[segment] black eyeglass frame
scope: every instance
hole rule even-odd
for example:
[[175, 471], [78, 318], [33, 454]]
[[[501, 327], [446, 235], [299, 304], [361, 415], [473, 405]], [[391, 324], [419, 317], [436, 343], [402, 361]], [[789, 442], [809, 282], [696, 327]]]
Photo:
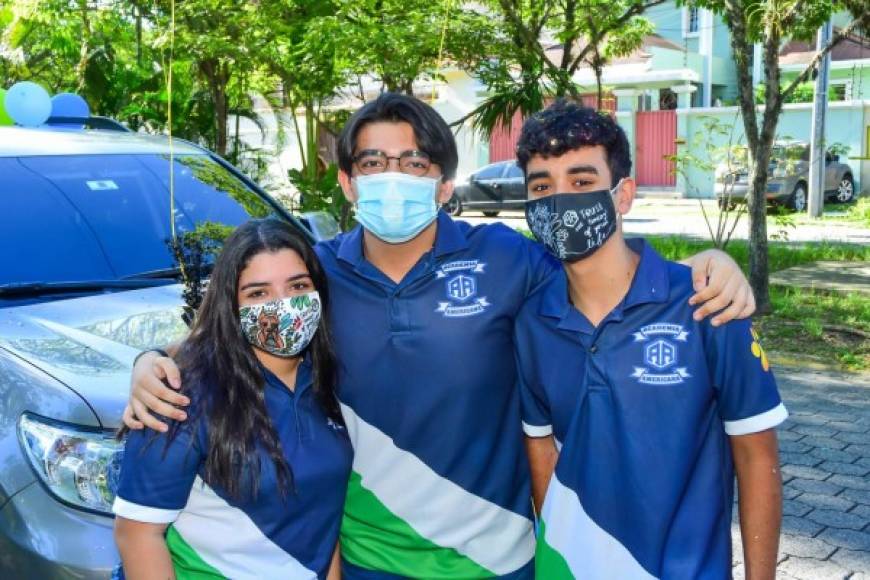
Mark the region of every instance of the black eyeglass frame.
[[[400, 172], [410, 175], [421, 176], [426, 174], [434, 162], [429, 154], [420, 150], [408, 150], [401, 152], [399, 156], [389, 156], [384, 151], [376, 149], [366, 149], [355, 155], [352, 159], [354, 164], [359, 172], [365, 175], [369, 175], [385, 173], [389, 167], [390, 160], [397, 160]], [[383, 169], [378, 171], [373, 171], [369, 168], [363, 168], [359, 162], [366, 157], [378, 157], [385, 161]], [[405, 171], [403, 164], [403, 160], [414, 160], [412, 159], [424, 160], [428, 163], [425, 168], [418, 169], [417, 171]]]

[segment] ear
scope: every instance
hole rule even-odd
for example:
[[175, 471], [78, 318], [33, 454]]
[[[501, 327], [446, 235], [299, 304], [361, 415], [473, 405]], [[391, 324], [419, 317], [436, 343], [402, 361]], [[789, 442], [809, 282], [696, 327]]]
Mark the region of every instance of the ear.
[[614, 203], [618, 214], [622, 216], [626, 214], [630, 211], [637, 192], [636, 182], [631, 177], [625, 177], [622, 181], [620, 188], [616, 192], [614, 196]]
[[454, 190], [455, 183], [452, 179], [448, 181], [444, 181], [440, 184], [438, 193], [437, 200], [439, 206], [446, 204], [451, 198], [453, 194]]
[[338, 180], [345, 197], [352, 205], [357, 202], [357, 196], [352, 181], [351, 176], [342, 170], [339, 170], [338, 175]]

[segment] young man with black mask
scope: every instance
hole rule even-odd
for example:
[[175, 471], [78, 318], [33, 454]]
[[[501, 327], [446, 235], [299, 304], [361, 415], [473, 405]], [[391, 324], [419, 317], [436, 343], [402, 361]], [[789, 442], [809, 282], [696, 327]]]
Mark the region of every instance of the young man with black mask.
[[528, 437], [536, 505], [541, 508], [536, 565], [538, 578], [553, 580], [570, 579], [731, 578], [731, 529], [734, 471], [737, 475], [740, 517], [747, 579], [774, 579], [781, 514], [781, 482], [774, 428], [787, 417], [765, 354], [749, 321], [739, 320], [719, 327], [695, 318], [687, 300], [694, 293], [690, 268], [663, 259], [642, 239], [625, 240], [621, 221], [630, 209], [635, 195], [628, 141], [613, 118], [574, 104], [559, 102], [525, 122], [518, 146], [518, 162], [528, 182], [527, 222], [534, 235], [562, 263], [563, 271], [549, 279], [522, 307], [515, 326], [525, 431]]

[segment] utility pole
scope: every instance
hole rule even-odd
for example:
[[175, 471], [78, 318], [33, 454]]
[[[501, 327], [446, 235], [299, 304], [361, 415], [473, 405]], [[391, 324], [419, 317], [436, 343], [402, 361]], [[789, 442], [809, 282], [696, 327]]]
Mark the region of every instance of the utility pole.
[[[819, 64], [816, 78], [812, 116], [810, 154], [808, 212], [810, 217], [817, 218], [822, 217], [824, 198], [825, 174], [826, 165], [825, 160], [826, 155], [825, 138], [825, 118], [828, 101], [829, 71], [831, 55], [829, 51]], [[817, 51], [821, 52], [829, 43], [832, 35], [832, 23], [830, 19], [819, 29], [817, 37]]]

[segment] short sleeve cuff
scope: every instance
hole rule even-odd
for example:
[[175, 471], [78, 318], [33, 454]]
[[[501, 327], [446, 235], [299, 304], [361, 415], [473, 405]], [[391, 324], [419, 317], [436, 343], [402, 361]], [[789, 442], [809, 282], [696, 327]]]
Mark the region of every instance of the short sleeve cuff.
[[116, 497], [112, 509], [113, 513], [127, 519], [144, 523], [161, 524], [168, 524], [174, 522], [180, 514], [181, 510], [164, 509], [144, 506], [127, 501], [120, 497]]
[[730, 436], [736, 436], [760, 432], [775, 427], [784, 421], [788, 417], [788, 413], [784, 405], [781, 402], [779, 405], [763, 413], [750, 417], [734, 421], [725, 421], [724, 426], [725, 432]]
[[552, 425], [531, 425], [525, 422], [522, 423], [524, 433], [529, 437], [538, 438], [550, 436], [553, 432]]

